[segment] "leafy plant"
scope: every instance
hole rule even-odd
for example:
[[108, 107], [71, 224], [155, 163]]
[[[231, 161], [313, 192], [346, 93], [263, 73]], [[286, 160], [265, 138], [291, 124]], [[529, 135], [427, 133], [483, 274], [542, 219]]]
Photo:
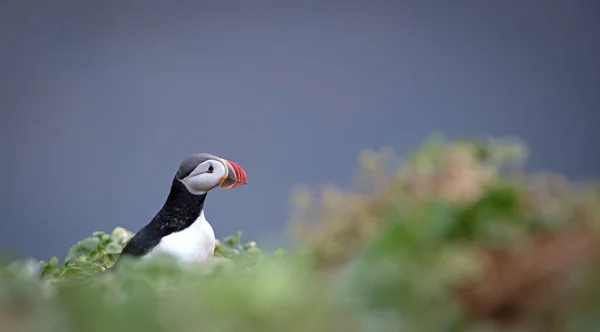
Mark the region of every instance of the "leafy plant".
[[316, 195], [306, 188], [298, 188], [291, 194], [295, 207], [291, 223], [294, 242], [290, 250], [262, 251], [255, 242], [242, 242], [241, 231], [217, 242], [214, 260], [201, 264], [178, 264], [165, 255], [149, 260], [124, 259], [122, 267], [112, 273], [97, 273], [112, 265], [132, 234], [119, 227], [109, 234], [98, 232], [72, 246], [62, 264], [55, 256], [48, 262], [17, 261], [0, 268], [0, 329], [8, 331], [260, 331], [527, 331], [594, 331], [600, 320], [600, 192], [596, 183], [573, 183], [556, 174], [526, 174], [521, 166], [528, 150], [516, 139], [498, 139], [446, 141], [440, 134], [401, 158], [390, 149], [363, 152], [359, 157], [360, 168], [354, 188], [325, 187]]

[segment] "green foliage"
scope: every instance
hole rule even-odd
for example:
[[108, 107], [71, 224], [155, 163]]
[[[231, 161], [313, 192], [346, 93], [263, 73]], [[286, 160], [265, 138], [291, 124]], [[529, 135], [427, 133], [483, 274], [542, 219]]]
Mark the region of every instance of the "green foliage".
[[89, 277], [100, 271], [104, 270], [115, 262], [124, 247], [134, 234], [123, 228], [117, 226], [111, 234], [99, 231], [95, 232], [90, 236], [78, 242], [70, 248], [62, 266], [59, 266], [59, 259], [55, 256], [48, 262], [40, 262], [41, 272], [41, 276], [46, 278], [69, 277]]
[[132, 234], [119, 227], [111, 233], [98, 232], [72, 246], [62, 264], [55, 256], [47, 262], [17, 261], [0, 268], [0, 331], [285, 331], [593, 331], [600, 322], [600, 193], [594, 183], [572, 183], [557, 175], [523, 173], [520, 167], [527, 151], [518, 140], [463, 140], [448, 142], [438, 135], [401, 159], [389, 149], [362, 152], [355, 190], [326, 187], [316, 196], [307, 189], [297, 189], [292, 196], [296, 207], [292, 217], [293, 250], [262, 251], [255, 242], [242, 242], [240, 231], [217, 243], [214, 260], [201, 264], [180, 264], [163, 255], [150, 260], [124, 259], [118, 271], [99, 273], [112, 265]]

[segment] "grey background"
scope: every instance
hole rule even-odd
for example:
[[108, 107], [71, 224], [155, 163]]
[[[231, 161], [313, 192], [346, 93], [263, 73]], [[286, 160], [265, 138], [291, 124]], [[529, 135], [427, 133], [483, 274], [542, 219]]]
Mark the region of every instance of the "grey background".
[[110, 231], [119, 224], [135, 231], [151, 219], [165, 199], [173, 175], [182, 157], [193, 152], [209, 152], [235, 161], [246, 169], [250, 185], [237, 190], [210, 192], [205, 213], [220, 238], [240, 228], [248, 240], [281, 241], [289, 211], [288, 194], [293, 185], [331, 183], [344, 186], [350, 181], [360, 149], [390, 145], [402, 152], [416, 145], [432, 131], [442, 131], [452, 137], [470, 134], [519, 135], [532, 147], [531, 168], [559, 171], [578, 179], [600, 175], [598, 108], [600, 104], [600, 13], [597, 1], [470, 1], [304, 1], [215, 2], [107, 1], [7, 1], [0, 4], [0, 156], [0, 205], [1, 215], [0, 250], [46, 259], [54, 255], [63, 256], [70, 244], [96, 230]]

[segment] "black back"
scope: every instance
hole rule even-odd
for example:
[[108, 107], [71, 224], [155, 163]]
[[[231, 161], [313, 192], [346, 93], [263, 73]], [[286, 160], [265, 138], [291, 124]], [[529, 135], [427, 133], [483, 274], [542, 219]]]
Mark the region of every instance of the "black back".
[[134, 235], [134, 236], [124, 248], [121, 254], [121, 257], [125, 255], [135, 257], [139, 257], [144, 255], [151, 251], [160, 241], [164, 237], [172, 233], [181, 231], [190, 226], [201, 214], [206, 196], [206, 193], [201, 195], [195, 195], [189, 192], [182, 182], [174, 177], [170, 192], [166, 201], [162, 208], [151, 221]]

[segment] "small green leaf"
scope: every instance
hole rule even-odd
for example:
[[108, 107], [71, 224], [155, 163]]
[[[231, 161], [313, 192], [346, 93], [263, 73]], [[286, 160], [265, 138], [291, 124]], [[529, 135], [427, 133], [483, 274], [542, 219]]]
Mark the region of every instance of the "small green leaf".
[[122, 249], [119, 245], [113, 242], [112, 242], [108, 244], [105, 249], [105, 252], [109, 254], [117, 254], [121, 253]]
[[111, 235], [111, 238], [116, 242], [121, 244], [125, 244], [126, 242], [130, 240], [133, 235], [132, 233], [121, 227], [116, 227], [113, 231]]
[[58, 265], [59, 261], [59, 259], [55, 256], [53, 257], [52, 257], [48, 263], [48, 266], [52, 268], [54, 268]]
[[228, 236], [225, 240], [228, 245], [232, 247], [240, 243], [240, 239], [235, 236]]
[[101, 231], [100, 231], [96, 231], [92, 233], [92, 236], [100, 238], [106, 233]]
[[84, 248], [88, 250], [92, 250], [96, 248], [100, 243], [100, 239], [95, 237], [89, 237], [83, 240], [78, 243], [79, 246]]
[[247, 250], [251, 248], [256, 248], [257, 246], [256, 242], [252, 241], [248, 242], [243, 246], [244, 250]]

